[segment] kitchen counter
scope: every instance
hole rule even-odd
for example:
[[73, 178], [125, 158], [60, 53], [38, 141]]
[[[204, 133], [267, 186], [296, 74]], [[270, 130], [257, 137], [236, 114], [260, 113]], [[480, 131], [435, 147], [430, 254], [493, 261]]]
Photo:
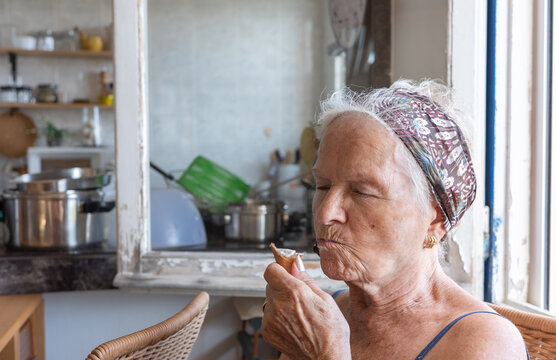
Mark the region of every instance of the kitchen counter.
[[[117, 274], [117, 259], [115, 247], [107, 244], [77, 251], [25, 251], [0, 248], [0, 294], [17, 294], [108, 289], [115, 287], [143, 291], [162, 291], [194, 293], [203, 290], [213, 295], [248, 297], [264, 297], [266, 283], [263, 278], [264, 268], [274, 260], [267, 243], [250, 243], [225, 241], [222, 236], [210, 234], [206, 245], [165, 249], [159, 249], [144, 256], [143, 272], [139, 274]], [[331, 291], [342, 287], [342, 283], [327, 279], [322, 273], [317, 255], [312, 252], [313, 239], [293, 235], [279, 241], [276, 246], [293, 248], [305, 254], [304, 261], [308, 272], [324, 290]]]
[[20, 294], [62, 291], [108, 289], [113, 287], [112, 283], [117, 271], [117, 262], [116, 249], [105, 244], [78, 251], [28, 251], [0, 248], [0, 294]]
[[[258, 244], [248, 243], [237, 243], [220, 240], [209, 235], [208, 246], [186, 248], [182, 248], [177, 251], [162, 250], [149, 252], [141, 256], [140, 272], [119, 273], [114, 280], [115, 285], [119, 288], [129, 289], [137, 291], [154, 291], [196, 293], [200, 291], [207, 291], [210, 295], [241, 297], [265, 297], [266, 282], [263, 277], [265, 269], [274, 259], [267, 243]], [[307, 271], [322, 289], [329, 292], [345, 287], [345, 283], [328, 279], [321, 270], [319, 257], [313, 253], [313, 238], [293, 234], [276, 243], [278, 247], [293, 248], [304, 254], [303, 260]]]

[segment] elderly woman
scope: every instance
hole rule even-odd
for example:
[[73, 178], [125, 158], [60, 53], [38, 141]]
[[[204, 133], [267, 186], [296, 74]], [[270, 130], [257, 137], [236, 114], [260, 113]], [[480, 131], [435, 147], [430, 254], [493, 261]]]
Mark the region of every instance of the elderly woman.
[[476, 183], [469, 147], [450, 102], [451, 94], [446, 86], [430, 81], [415, 84], [400, 80], [389, 88], [358, 95], [347, 91], [336, 93], [323, 103], [318, 125], [321, 137], [317, 160], [313, 167], [316, 189], [313, 205], [314, 225], [323, 272], [330, 278], [344, 281], [348, 287], [335, 298], [319, 289], [298, 260], [291, 274], [275, 263], [269, 265], [264, 274], [267, 284], [267, 297], [262, 327], [264, 339], [283, 353], [283, 359], [527, 359], [528, 355], [520, 333], [511, 323], [462, 289], [443, 272], [439, 262], [438, 242], [456, 225], [474, 200]]

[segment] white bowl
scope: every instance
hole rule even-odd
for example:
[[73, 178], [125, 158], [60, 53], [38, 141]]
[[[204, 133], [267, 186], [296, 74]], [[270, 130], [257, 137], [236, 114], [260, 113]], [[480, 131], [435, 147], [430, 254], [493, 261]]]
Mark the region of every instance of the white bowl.
[[35, 50], [36, 48], [36, 38], [32, 36], [16, 36], [13, 40], [13, 47], [28, 50]]

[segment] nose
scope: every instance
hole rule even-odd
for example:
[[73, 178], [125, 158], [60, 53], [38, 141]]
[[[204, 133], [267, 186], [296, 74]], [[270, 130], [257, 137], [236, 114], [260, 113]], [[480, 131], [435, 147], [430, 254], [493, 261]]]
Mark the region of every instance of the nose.
[[340, 189], [336, 189], [332, 187], [321, 194], [319, 190], [315, 195], [313, 203], [313, 211], [316, 223], [324, 225], [331, 225], [335, 223], [339, 223], [344, 224], [347, 220], [347, 214], [344, 205], [344, 198]]

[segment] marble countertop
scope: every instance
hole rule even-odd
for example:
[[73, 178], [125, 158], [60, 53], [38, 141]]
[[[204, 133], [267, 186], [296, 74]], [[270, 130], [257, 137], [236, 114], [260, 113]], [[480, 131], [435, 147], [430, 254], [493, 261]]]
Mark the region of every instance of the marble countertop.
[[34, 251], [0, 248], [0, 294], [19, 294], [64, 291], [108, 289], [113, 288], [113, 280], [117, 272], [117, 258], [115, 248], [103, 244], [97, 247], [75, 251]]
[[[266, 266], [274, 260], [267, 244], [251, 246], [226, 242], [220, 236], [212, 236], [206, 246], [191, 248], [160, 249], [144, 256], [141, 274], [117, 274], [117, 256], [115, 246], [106, 244], [77, 251], [28, 251], [0, 248], [0, 294], [15, 294], [108, 289], [116, 287], [139, 291], [196, 292], [203, 290], [213, 295], [243, 297], [264, 297], [266, 284], [262, 275]], [[343, 286], [340, 282], [328, 279], [322, 273], [318, 256], [312, 253], [312, 241], [295, 238], [294, 240], [282, 241], [280, 245], [297, 249], [305, 253], [304, 261], [308, 272], [314, 277], [320, 287], [329, 292]]]

